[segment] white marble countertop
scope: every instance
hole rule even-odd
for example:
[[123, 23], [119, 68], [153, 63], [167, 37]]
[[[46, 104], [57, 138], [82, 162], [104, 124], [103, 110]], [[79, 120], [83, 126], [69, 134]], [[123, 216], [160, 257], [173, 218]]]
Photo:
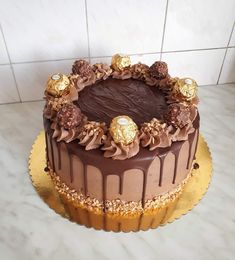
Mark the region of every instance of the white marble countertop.
[[53, 259], [57, 260], [68, 259], [147, 259], [207, 259], [234, 259], [235, 249], [235, 176], [234, 172], [235, 166], [235, 85], [222, 85], [200, 87], [201, 132], [207, 140], [213, 156], [214, 174], [211, 185], [205, 197], [190, 213], [171, 224], [154, 230], [136, 233], [109, 233], [86, 228], [72, 223], [56, 214], [39, 198], [31, 183], [28, 173], [28, 156], [35, 138], [42, 127], [42, 112], [43, 102], [36, 102], [4, 105], [0, 105], [0, 166], [1, 170], [0, 193], [0, 259], [5, 260], [13, 259], [22, 260]]

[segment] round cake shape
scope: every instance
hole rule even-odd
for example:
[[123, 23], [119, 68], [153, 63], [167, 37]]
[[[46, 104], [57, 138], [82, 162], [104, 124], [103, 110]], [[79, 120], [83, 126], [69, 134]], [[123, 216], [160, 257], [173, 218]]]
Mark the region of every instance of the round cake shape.
[[[44, 120], [46, 134], [47, 154], [47, 158], [49, 166], [59, 179], [57, 179], [57, 184], [61, 190], [73, 190], [76, 195], [74, 197], [84, 205], [108, 212], [127, 212], [140, 211], [157, 207], [159, 196], [176, 192], [178, 188], [182, 185], [187, 178], [190, 172], [195, 154], [197, 145], [199, 124], [199, 116], [197, 116], [192, 125], [193, 129], [183, 141], [174, 140], [171, 146], [163, 148], [159, 147], [151, 151], [146, 148], [140, 146], [139, 151], [134, 157], [124, 160], [114, 160], [111, 158], [104, 158], [102, 150], [98, 149], [86, 151], [83, 146], [79, 145], [77, 139], [67, 143], [63, 141], [57, 142], [53, 137], [54, 133], [52, 125], [49, 119]], [[150, 121], [153, 117], [159, 120], [164, 120], [164, 115], [169, 107], [166, 93], [158, 87], [147, 85], [144, 81], [131, 78], [127, 79], [120, 79], [108, 78], [108, 79], [95, 82], [87, 86], [80, 91], [78, 101], [73, 102], [81, 109], [82, 113], [91, 120], [105, 123], [109, 125], [112, 119], [117, 116], [124, 115], [131, 117], [140, 128], [143, 123]]]
[[171, 191], [183, 182], [190, 172], [196, 150], [198, 137], [198, 130], [188, 136], [190, 140], [173, 143], [170, 148], [161, 148], [151, 151], [141, 147], [139, 152], [136, 156], [129, 159], [120, 161], [109, 158], [105, 158], [99, 149], [87, 151], [83, 147], [79, 146], [75, 140], [67, 144], [64, 142], [56, 142], [52, 137], [52, 131], [46, 127], [47, 152], [49, 164], [51, 168], [69, 188], [84, 196], [82, 199], [85, 204], [86, 197], [98, 200], [103, 208], [105, 201], [109, 201], [110, 209], [112, 211], [113, 204], [117, 203], [116, 200], [120, 200], [124, 202], [135, 202], [135, 206], [144, 207], [147, 202], [155, 199], [159, 196]]

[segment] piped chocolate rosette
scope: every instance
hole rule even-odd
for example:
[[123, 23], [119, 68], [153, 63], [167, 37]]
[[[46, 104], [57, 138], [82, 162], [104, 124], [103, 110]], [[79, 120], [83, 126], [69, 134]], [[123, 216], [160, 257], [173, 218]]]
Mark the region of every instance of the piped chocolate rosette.
[[[58, 142], [63, 141], [68, 143], [77, 139], [79, 145], [84, 146], [86, 150], [100, 149], [104, 151], [104, 157], [116, 160], [124, 160], [132, 157], [139, 153], [140, 146], [147, 148], [151, 151], [160, 148], [171, 146], [172, 142], [178, 141], [187, 140], [189, 134], [194, 132], [193, 122], [197, 115], [197, 106], [198, 102], [197, 93], [197, 85], [194, 79], [188, 78], [172, 78], [168, 73], [168, 68], [165, 62], [158, 61], [149, 67], [145, 64], [139, 63], [131, 65], [130, 57], [117, 54], [113, 56], [111, 67], [107, 64], [99, 63], [92, 65], [85, 60], [77, 60], [73, 65], [71, 75], [67, 76], [59, 73], [53, 75], [48, 79], [45, 95], [46, 103], [44, 111], [44, 116], [51, 121], [51, 127], [54, 131], [53, 136]], [[150, 87], [158, 89], [164, 93], [168, 106], [161, 117], [154, 117], [149, 121], [137, 125], [129, 115], [116, 115], [107, 126], [106, 122], [101, 122], [90, 119], [78, 106], [80, 92], [93, 84], [107, 80], [109, 78], [125, 80], [132, 78], [143, 82]]]

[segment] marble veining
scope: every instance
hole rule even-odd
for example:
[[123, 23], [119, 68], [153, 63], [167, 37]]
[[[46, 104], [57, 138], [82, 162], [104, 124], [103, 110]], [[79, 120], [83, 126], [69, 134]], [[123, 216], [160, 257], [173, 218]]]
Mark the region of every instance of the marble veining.
[[201, 115], [201, 131], [209, 145], [213, 156], [214, 175], [209, 191], [197, 207], [187, 215], [167, 226], [145, 232], [123, 234], [109, 233], [86, 228], [70, 222], [56, 214], [39, 198], [30, 181], [27, 168], [28, 156], [35, 138], [42, 127], [42, 112], [43, 102], [32, 102], [20, 104], [0, 105], [0, 166], [1, 170], [0, 193], [0, 258], [6, 260], [35, 260], [54, 259], [58, 260], [67, 259], [147, 259], [194, 259], [234, 259], [235, 249], [234, 245], [235, 231], [235, 208], [234, 204], [235, 196], [234, 184], [235, 180], [234, 170], [235, 166], [235, 159], [233, 150], [235, 146], [235, 85], [221, 85], [201, 87], [199, 91], [201, 102], [199, 107]]

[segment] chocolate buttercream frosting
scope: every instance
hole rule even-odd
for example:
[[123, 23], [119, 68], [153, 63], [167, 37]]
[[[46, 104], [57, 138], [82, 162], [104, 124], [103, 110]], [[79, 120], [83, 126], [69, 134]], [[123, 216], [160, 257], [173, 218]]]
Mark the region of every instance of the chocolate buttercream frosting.
[[44, 108], [43, 114], [47, 119], [54, 120], [55, 116], [56, 118], [57, 113], [61, 108], [64, 104], [71, 103], [71, 100], [66, 98], [66, 97], [55, 98], [51, 97], [46, 97], [47, 102]]
[[[173, 89], [178, 79], [179, 78], [172, 78], [168, 75], [167, 77], [158, 81], [158, 86], [160, 90], [161, 90], [169, 96]], [[175, 99], [174, 102], [176, 102]], [[169, 101], [168, 99], [167, 102]]]
[[151, 72], [149, 72], [145, 74], [144, 79], [145, 83], [150, 86], [156, 86], [157, 85], [159, 80], [153, 77], [150, 73]]
[[194, 128], [192, 123], [190, 121], [190, 123], [186, 125], [182, 128], [173, 128], [173, 130], [171, 132], [171, 137], [173, 142], [180, 141], [184, 141], [188, 139], [189, 134], [193, 133], [195, 130], [195, 128]]
[[109, 65], [101, 63], [97, 63], [93, 65], [93, 68], [92, 66], [94, 72], [96, 76], [96, 80], [105, 80], [111, 75], [112, 71], [111, 67]]
[[87, 86], [94, 84], [96, 80], [96, 76], [94, 72], [92, 70], [89, 75], [88, 73], [86, 76], [76, 75], [72, 75], [71, 78], [73, 81], [78, 91], [79, 92], [85, 88]]
[[109, 133], [107, 140], [105, 140], [104, 145], [102, 148], [102, 150], [106, 151], [104, 153], [104, 157], [108, 158], [112, 158], [114, 160], [124, 160], [132, 157], [136, 155], [139, 151], [139, 138], [137, 134], [132, 143], [126, 145], [122, 143], [115, 143], [111, 135]]
[[149, 122], [143, 124], [140, 130], [140, 136], [141, 144], [144, 148], [145, 147], [149, 146], [149, 150], [153, 150], [159, 147], [163, 147], [162, 148], [171, 146], [172, 140], [170, 133], [171, 128], [167, 127], [168, 126], [164, 123], [160, 122], [158, 119], [154, 118]]
[[141, 63], [136, 63], [138, 64], [134, 64], [131, 68], [132, 76], [132, 78], [136, 79], [143, 80], [145, 79], [145, 75], [149, 72], [149, 66], [146, 65]]
[[54, 131], [52, 137], [56, 139], [57, 142], [64, 141], [67, 143], [68, 143], [78, 138], [79, 133], [79, 129], [78, 128], [66, 129], [62, 127], [58, 126], [59, 125], [55, 122], [54, 121], [51, 125], [51, 127]]
[[125, 80], [126, 79], [128, 79], [132, 77], [132, 73], [129, 67], [127, 68], [126, 68], [122, 70], [117, 70], [113, 71], [112, 76], [113, 78]]
[[102, 145], [106, 139], [107, 138], [106, 134], [107, 130], [106, 124], [93, 121], [89, 121], [85, 124], [84, 124], [78, 137], [80, 141], [79, 142], [80, 145], [85, 146], [85, 150], [90, 150], [95, 149]]

